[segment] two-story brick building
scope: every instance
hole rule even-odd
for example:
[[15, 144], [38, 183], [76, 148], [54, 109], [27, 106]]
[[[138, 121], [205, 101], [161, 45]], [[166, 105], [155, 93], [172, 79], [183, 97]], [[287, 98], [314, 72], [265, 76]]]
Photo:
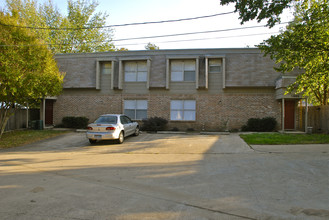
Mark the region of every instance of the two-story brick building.
[[66, 72], [63, 87], [63, 94], [57, 97], [45, 100], [42, 116], [46, 124], [60, 124], [63, 116], [86, 116], [92, 121], [102, 114], [107, 113], [124, 113], [136, 120], [155, 116], [164, 118], [169, 121], [169, 129], [176, 128], [183, 130], [189, 129], [200, 130], [218, 130], [240, 129], [249, 118], [255, 117], [259, 118], [271, 116], [276, 118], [281, 129], [300, 129], [297, 103], [302, 97], [298, 96], [284, 95], [285, 88], [294, 76], [287, 76], [283, 77], [273, 69], [274, 63], [257, 49], [245, 48], [243, 49], [202, 49], [168, 50], [126, 51], [79, 54], [67, 54], [55, 55], [61, 72]]

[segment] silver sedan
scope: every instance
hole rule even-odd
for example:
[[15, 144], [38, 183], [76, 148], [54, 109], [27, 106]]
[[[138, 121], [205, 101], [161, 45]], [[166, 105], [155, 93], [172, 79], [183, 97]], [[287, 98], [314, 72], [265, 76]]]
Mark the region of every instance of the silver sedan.
[[87, 138], [88, 138], [90, 143], [96, 143], [97, 140], [116, 140], [119, 144], [123, 143], [125, 137], [132, 135], [139, 136], [139, 125], [137, 122], [133, 122], [130, 118], [125, 115], [119, 114], [106, 114], [100, 116], [95, 122], [88, 125], [88, 130], [86, 134]]

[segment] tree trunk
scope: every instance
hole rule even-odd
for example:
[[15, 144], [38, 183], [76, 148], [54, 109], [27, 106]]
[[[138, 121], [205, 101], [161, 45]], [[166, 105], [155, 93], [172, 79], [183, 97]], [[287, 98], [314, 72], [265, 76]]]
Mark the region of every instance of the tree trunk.
[[12, 112], [10, 108], [8, 109], [1, 109], [5, 111], [1, 111], [2, 116], [1, 114], [0, 119], [1, 117], [0, 126], [0, 140], [2, 136], [2, 134], [3, 134], [8, 121], [12, 114], [13, 116], [14, 112], [14, 109]]

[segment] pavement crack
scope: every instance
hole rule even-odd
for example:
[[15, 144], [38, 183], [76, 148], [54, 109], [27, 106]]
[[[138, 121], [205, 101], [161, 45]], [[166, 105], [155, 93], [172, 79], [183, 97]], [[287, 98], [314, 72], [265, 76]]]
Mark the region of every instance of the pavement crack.
[[241, 218], [246, 219], [253, 220], [257, 220], [256, 218], [252, 218], [247, 216], [240, 215], [231, 213], [218, 210], [216, 210], [212, 209], [199, 206], [185, 203], [182, 203], [183, 205], [195, 208], [204, 210], [208, 211], [222, 214], [232, 216]]

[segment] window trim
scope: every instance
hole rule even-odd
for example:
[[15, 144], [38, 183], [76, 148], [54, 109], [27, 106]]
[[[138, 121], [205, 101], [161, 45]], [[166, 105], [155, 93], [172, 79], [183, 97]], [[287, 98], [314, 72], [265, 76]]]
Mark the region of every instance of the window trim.
[[[196, 80], [196, 61], [194, 59], [188, 60], [190, 59], [186, 59], [182, 60], [171, 60], [170, 65], [171, 78], [170, 81], [173, 82], [195, 82]], [[173, 80], [173, 72], [177, 72], [179, 71], [173, 71], [173, 66], [174, 62], [182, 62], [183, 64], [183, 68], [178, 72], [180, 73], [182, 73], [182, 80]], [[194, 75], [194, 80], [186, 80], [187, 72], [192, 70], [186, 70], [187, 62], [190, 61], [194, 62], [194, 71], [193, 69]]]
[[[147, 62], [145, 62], [146, 66], [146, 71], [138, 71], [139, 63], [143, 62], [144, 64], [144, 60], [140, 61], [126, 61], [123, 68], [124, 68], [124, 82], [127, 83], [144, 82], [142, 83], [147, 82], [147, 73], [148, 71], [147, 66]], [[135, 68], [137, 68], [133, 71], [126, 71], [126, 67], [128, 63], [132, 64], [133, 63]], [[145, 81], [143, 80], [144, 81], [139, 81], [138, 79], [139, 73], [143, 73], [146, 72], [146, 77]], [[134, 80], [128, 81], [127, 81], [126, 77], [127, 79], [127, 73], [129, 72], [134, 73]]]
[[[103, 75], [108, 75], [112, 74], [112, 62], [108, 62], [105, 61], [101, 62], [100, 63], [101, 69], [100, 70], [100, 74]], [[109, 69], [110, 71], [110, 73], [105, 73], [104, 71], [105, 69]], [[105, 68], [105, 67], [108, 63], [110, 66], [110, 68]]]
[[151, 59], [152, 58], [143, 56], [141, 57], [131, 57], [123, 58], [119, 59], [119, 76], [118, 85], [118, 89], [123, 89], [123, 82], [128, 83], [145, 83], [144, 81], [142, 82], [135, 81], [131, 82], [125, 82], [124, 79], [124, 62], [127, 62], [132, 61], [130, 62], [146, 61], [147, 68], [147, 72], [146, 85], [147, 89], [149, 89], [150, 81], [151, 62]]
[[[177, 56], [166, 56], [166, 89], [170, 90], [170, 82], [172, 82], [171, 79], [171, 60], [195, 60], [195, 88], [198, 89], [199, 87], [199, 60], [200, 56], [190, 55], [185, 55], [179, 56], [179, 55]], [[192, 82], [179, 81], [178, 83], [190, 83]], [[176, 83], [177, 83], [176, 81], [173, 82]]]
[[[125, 113], [126, 108], [125, 107], [125, 101], [134, 101], [135, 103], [135, 108], [133, 109], [126, 109], [129, 110], [134, 110], [134, 113], [135, 117], [130, 119], [134, 120], [138, 120], [140, 121], [144, 119], [142, 118], [143, 119], [138, 119], [136, 118], [137, 114], [137, 110], [146, 110], [146, 117], [147, 119], [148, 111], [148, 100], [146, 99], [125, 99], [123, 103], [123, 114], [127, 115]], [[137, 101], [146, 101], [146, 109], [137, 109]]]
[[[220, 58], [209, 58], [208, 61], [208, 68], [209, 74], [217, 74], [222, 72], [222, 59]], [[211, 61], [213, 60], [217, 60], [215, 61], [219, 60], [220, 62], [218, 66], [218, 63], [211, 65], [210, 62]], [[220, 67], [219, 71], [216, 70], [216, 71], [211, 72], [211, 67]]]
[[[175, 100], [170, 100], [170, 121], [185, 122], [195, 122], [196, 120], [196, 113], [197, 105], [196, 100], [192, 99], [183, 99], [185, 100], [179, 99], [173, 99]], [[182, 116], [183, 119], [179, 120], [173, 120], [172, 117], [172, 111], [182, 111], [183, 115]], [[194, 111], [194, 120], [184, 120], [184, 112], [187, 111]], [[180, 101], [184, 102], [181, 104], [183, 104], [183, 109], [172, 109], [171, 104], [172, 106], [172, 101]], [[195, 109], [194, 110], [188, 109], [184, 109], [184, 103], [186, 101], [194, 101], [195, 105]]]
[[97, 59], [96, 62], [96, 89], [99, 90], [101, 89], [101, 81], [100, 83], [101, 77], [101, 63], [104, 62], [111, 62], [111, 80], [110, 89], [113, 89], [114, 87], [114, 72], [115, 62], [118, 60], [111, 58], [113, 59]]
[[222, 69], [221, 74], [222, 72], [222, 79], [223, 83], [222, 85], [224, 90], [225, 86], [226, 75], [225, 66], [225, 59], [226, 59], [225, 55], [208, 55], [206, 56], [205, 57], [205, 65], [206, 71], [205, 69], [206, 85], [206, 89], [208, 89], [209, 83], [209, 59], [222, 59]]

